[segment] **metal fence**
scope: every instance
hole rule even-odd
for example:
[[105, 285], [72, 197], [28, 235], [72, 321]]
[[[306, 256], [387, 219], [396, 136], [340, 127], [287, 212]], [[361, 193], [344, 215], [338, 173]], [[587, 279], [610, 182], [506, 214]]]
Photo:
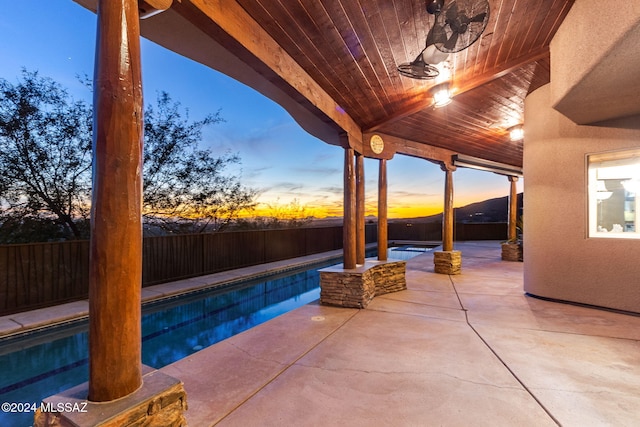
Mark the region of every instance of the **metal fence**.
[[85, 297], [88, 292], [89, 252], [89, 241], [71, 241], [56, 243], [40, 243], [16, 245], [0, 245], [0, 314], [6, 314], [10, 313]]
[[[440, 241], [442, 241], [442, 225], [439, 223], [415, 223], [410, 221], [404, 222], [400, 222], [396, 221], [388, 224], [388, 234], [390, 240]], [[454, 240], [459, 241], [482, 240], [507, 240], [507, 223], [456, 223], [454, 227]]]
[[[297, 257], [334, 250], [342, 247], [342, 227], [325, 227], [321, 228], [303, 228], [233, 232], [155, 237], [145, 238], [143, 249], [143, 286], [174, 280]], [[375, 236], [371, 236], [371, 241], [375, 241]]]
[[[143, 245], [143, 286], [151, 285], [238, 268], [334, 250], [342, 248], [342, 226], [248, 231], [205, 234], [183, 235], [144, 238]], [[8, 314], [85, 298], [88, 296], [89, 241], [70, 241], [65, 242], [24, 244], [20, 245], [0, 245], [0, 315]], [[389, 223], [389, 240], [416, 240], [441, 241], [441, 226], [437, 224], [423, 224]], [[506, 239], [506, 224], [456, 224], [456, 240], [491, 240]], [[369, 243], [377, 241], [376, 224], [367, 224], [365, 240]]]

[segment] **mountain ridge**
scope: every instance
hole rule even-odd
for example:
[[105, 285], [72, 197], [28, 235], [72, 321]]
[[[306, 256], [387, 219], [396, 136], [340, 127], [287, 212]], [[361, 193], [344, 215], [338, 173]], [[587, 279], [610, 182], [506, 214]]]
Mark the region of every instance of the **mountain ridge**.
[[[508, 222], [509, 196], [504, 197], [494, 198], [472, 203], [461, 207], [454, 208], [454, 213], [456, 222], [465, 222], [469, 223], [480, 222]], [[441, 222], [442, 218], [442, 213], [421, 217], [407, 218], [389, 219], [389, 222], [402, 221], [423, 222], [427, 223], [434, 222]], [[518, 193], [517, 198], [518, 216], [522, 215], [523, 201], [523, 193]]]

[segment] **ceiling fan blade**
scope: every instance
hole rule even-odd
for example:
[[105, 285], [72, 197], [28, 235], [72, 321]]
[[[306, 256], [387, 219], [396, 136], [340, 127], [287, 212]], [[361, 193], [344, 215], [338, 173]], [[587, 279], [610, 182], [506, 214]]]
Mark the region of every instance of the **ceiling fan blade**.
[[447, 22], [448, 21], [454, 21], [457, 19], [458, 15], [458, 10], [456, 2], [455, 1], [447, 8], [446, 13]]
[[445, 43], [447, 39], [446, 34], [444, 27], [434, 23], [433, 27], [430, 30], [427, 36], [426, 41], [426, 47], [438, 43]]
[[485, 11], [484, 13], [482, 13], [478, 14], [471, 18], [469, 22], [483, 22], [487, 14]]
[[453, 32], [450, 38], [444, 43], [443, 47], [448, 51], [454, 51], [459, 37], [459, 33], [457, 32]]

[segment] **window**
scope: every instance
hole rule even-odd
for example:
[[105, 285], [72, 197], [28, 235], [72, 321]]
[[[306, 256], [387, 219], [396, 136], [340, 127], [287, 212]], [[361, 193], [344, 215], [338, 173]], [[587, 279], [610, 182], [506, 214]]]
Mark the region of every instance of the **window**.
[[640, 219], [638, 214], [640, 205], [640, 148], [636, 149], [588, 155], [587, 160], [588, 165], [589, 237], [608, 238], [633, 238], [640, 239]]

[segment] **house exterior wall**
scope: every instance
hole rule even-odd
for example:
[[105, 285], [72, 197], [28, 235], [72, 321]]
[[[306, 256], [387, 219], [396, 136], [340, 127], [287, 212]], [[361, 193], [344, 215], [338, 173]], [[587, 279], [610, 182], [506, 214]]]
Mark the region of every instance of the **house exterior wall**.
[[640, 1], [618, 1], [605, 5], [601, 0], [581, 0], [574, 3], [551, 43], [551, 62], [552, 68], [551, 87], [554, 107], [578, 124], [589, 124], [620, 117], [640, 114], [640, 72], [640, 55], [638, 49], [640, 42]]
[[640, 119], [636, 117], [620, 119], [605, 126], [579, 126], [553, 108], [552, 85], [548, 84], [530, 94], [525, 101], [524, 188], [525, 199], [524, 204], [524, 290], [538, 296], [640, 313], [640, 240], [630, 239], [588, 238], [586, 154], [640, 147]]
[[[640, 313], [640, 239], [588, 238], [587, 154], [640, 147], [640, 117], [637, 113], [640, 76], [633, 65], [640, 61], [640, 51], [626, 48], [626, 44], [636, 44], [640, 33], [640, 2], [626, 2], [604, 11], [597, 0], [585, 0], [575, 3], [551, 43], [551, 83], [530, 94], [525, 101], [524, 185], [525, 189], [524, 210], [524, 290], [533, 295]], [[582, 126], [576, 123], [591, 123], [598, 118], [607, 121]], [[602, 22], [616, 22], [615, 28]]]

